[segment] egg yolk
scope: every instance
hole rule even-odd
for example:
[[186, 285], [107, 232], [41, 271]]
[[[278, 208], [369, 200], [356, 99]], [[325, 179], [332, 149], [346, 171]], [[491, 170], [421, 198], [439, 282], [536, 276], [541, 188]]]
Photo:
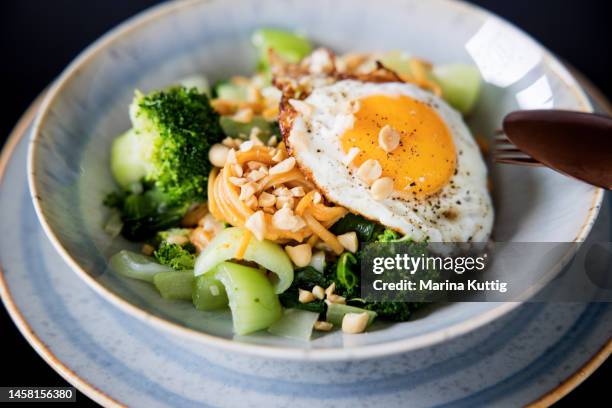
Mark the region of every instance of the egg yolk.
[[[435, 193], [447, 184], [454, 173], [456, 164], [456, 152], [450, 132], [443, 120], [428, 104], [406, 96], [395, 96], [375, 95], [360, 99], [358, 109], [355, 113], [353, 127], [341, 135], [341, 145], [346, 155], [354, 147], [360, 149], [351, 164], [357, 168], [368, 159], [377, 160], [382, 168], [382, 177], [391, 177], [394, 181], [394, 190], [401, 196], [427, 196]], [[389, 125], [400, 134], [400, 141], [398, 146], [390, 152], [385, 151], [379, 144], [379, 132], [385, 125]]]

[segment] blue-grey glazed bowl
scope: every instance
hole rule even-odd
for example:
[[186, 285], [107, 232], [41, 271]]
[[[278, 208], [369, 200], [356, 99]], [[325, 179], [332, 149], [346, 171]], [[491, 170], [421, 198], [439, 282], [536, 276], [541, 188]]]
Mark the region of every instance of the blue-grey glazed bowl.
[[[556, 108], [592, 110], [584, 93], [566, 69], [550, 53], [512, 25], [480, 9], [455, 1], [388, 0], [383, 3], [364, 0], [255, 1], [237, 0], [210, 0], [171, 3], [158, 6], [122, 24], [89, 47], [67, 68], [46, 96], [35, 123], [28, 161], [30, 187], [37, 214], [51, 242], [77, 275], [111, 303], [152, 325], [217, 348], [283, 359], [335, 360], [389, 355], [438, 343], [492, 321], [514, 309], [519, 303], [458, 303], [431, 307], [411, 322], [380, 326], [363, 336], [350, 336], [337, 333], [321, 336], [308, 343], [273, 337], [264, 333], [234, 339], [228, 313], [198, 312], [190, 304], [163, 300], [148, 284], [124, 279], [107, 270], [107, 257], [128, 244], [120, 239], [110, 240], [102, 228], [108, 214], [101, 204], [104, 195], [115, 188], [108, 168], [111, 139], [129, 127], [127, 109], [135, 88], [146, 91], [165, 86], [182, 77], [201, 72], [213, 82], [233, 74], [248, 74], [254, 71], [255, 56], [249, 40], [252, 31], [264, 25], [300, 30], [318, 43], [340, 52], [375, 50], [403, 50], [437, 63], [454, 62], [476, 63], [486, 81], [477, 108], [468, 121], [475, 134], [491, 135], [507, 112], [520, 108]], [[502, 166], [492, 168], [496, 214], [494, 234], [497, 241], [546, 242], [583, 241], [595, 220], [603, 191], [547, 170]], [[560, 254], [533, 265], [527, 257], [516, 260], [515, 268], [531, 273], [536, 283], [550, 280], [572, 254]], [[505, 270], [490, 270], [490, 278], [512, 279]]]

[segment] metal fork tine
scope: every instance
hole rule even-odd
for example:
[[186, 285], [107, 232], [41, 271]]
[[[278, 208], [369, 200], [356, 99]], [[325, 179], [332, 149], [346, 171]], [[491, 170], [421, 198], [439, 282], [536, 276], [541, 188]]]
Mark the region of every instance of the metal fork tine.
[[494, 154], [503, 153], [521, 153], [527, 155], [524, 153], [519, 149], [513, 146], [510, 146], [505, 148], [497, 147], [496, 148]]
[[496, 129], [494, 135], [493, 141], [495, 147], [493, 153], [493, 159], [496, 163], [538, 167], [544, 166], [542, 164], [517, 148], [508, 138], [502, 129]]
[[494, 141], [497, 143], [507, 143], [512, 144], [512, 142], [504, 135], [497, 135], [496, 137], [495, 135]]
[[542, 167], [543, 165], [539, 162], [531, 158], [522, 158], [514, 157], [516, 158], [511, 158], [495, 157], [494, 161], [501, 164], [509, 164], [529, 166], [538, 167]]

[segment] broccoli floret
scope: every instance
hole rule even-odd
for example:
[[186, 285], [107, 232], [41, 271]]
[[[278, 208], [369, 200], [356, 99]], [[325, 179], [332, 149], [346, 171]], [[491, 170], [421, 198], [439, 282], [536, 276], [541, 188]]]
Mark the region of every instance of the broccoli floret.
[[167, 229], [176, 226], [178, 224], [189, 207], [189, 203], [177, 204], [173, 203], [165, 194], [154, 188], [150, 188], [140, 194], [115, 192], [108, 194], [103, 203], [109, 207], [117, 209], [120, 212], [123, 225], [121, 233], [126, 239], [134, 241], [142, 241], [154, 237], [157, 231]]
[[215, 143], [223, 139], [224, 134], [219, 122], [219, 116], [210, 105], [208, 97], [194, 89], [179, 87], [164, 91], [158, 91], [145, 96], [137, 92], [130, 110], [133, 126], [135, 131], [151, 141], [153, 146], [150, 153], [150, 164], [146, 178], [153, 181], [159, 189], [178, 201], [192, 200], [200, 201], [205, 197], [207, 180], [211, 167], [208, 157], [208, 149]]
[[169, 266], [176, 270], [186, 270], [193, 269], [195, 262], [195, 256], [193, 252], [190, 252], [190, 247], [182, 246], [178, 244], [173, 244], [166, 242], [162, 242], [158, 249], [154, 252], [154, 256], [160, 264]]
[[219, 116], [210, 105], [208, 97], [192, 88], [177, 87], [144, 95], [137, 90], [130, 108], [132, 130], [118, 137], [114, 143], [111, 158], [111, 168], [118, 183], [126, 190], [130, 184], [143, 180], [151, 183], [173, 203], [200, 202], [206, 198], [206, 185], [211, 166], [208, 157], [209, 147], [223, 139], [224, 134], [219, 122]]
[[397, 241], [401, 238], [400, 234], [390, 229], [385, 229], [383, 233], [379, 235], [378, 236], [376, 240], [378, 242], [392, 242]]
[[[206, 200], [206, 187], [211, 165], [208, 159], [209, 148], [225, 136], [219, 122], [219, 116], [210, 105], [207, 96], [198, 92], [195, 88], [177, 87], [144, 95], [137, 91], [130, 107], [130, 112], [133, 128], [113, 141], [111, 156], [111, 170], [116, 180], [125, 192], [109, 194], [105, 200], [105, 205], [119, 210], [124, 224], [122, 234], [128, 239], [138, 241], [153, 237], [157, 231], [176, 226], [191, 204]], [[143, 187], [138, 191], [132, 188], [136, 184]]]
[[421, 307], [421, 303], [393, 302], [375, 301], [377, 302], [367, 302], [360, 306], [365, 309], [375, 311], [380, 319], [392, 321], [405, 321], [409, 319], [414, 311]]

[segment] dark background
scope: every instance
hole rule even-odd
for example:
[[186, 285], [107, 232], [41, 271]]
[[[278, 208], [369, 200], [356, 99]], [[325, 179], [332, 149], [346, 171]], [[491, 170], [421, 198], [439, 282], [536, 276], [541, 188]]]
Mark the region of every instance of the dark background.
[[[111, 28], [136, 13], [159, 2], [151, 0], [116, 0], [94, 1], [72, 0], [5, 0], [0, 2], [0, 79], [3, 97], [0, 118], [0, 145], [4, 140], [20, 116], [33, 100], [81, 50]], [[599, 87], [608, 98], [612, 99], [612, 53], [610, 47], [612, 21], [606, 0], [477, 0], [472, 2], [492, 11], [519, 26], [559, 56], [573, 65]], [[3, 308], [0, 308], [0, 336], [2, 349], [8, 354], [18, 358], [15, 363], [3, 362], [0, 372], [0, 386], [58, 386], [67, 385], [30, 347], [16, 329]], [[605, 401], [612, 373], [612, 361], [608, 361], [584, 383], [555, 406], [572, 406], [587, 402], [589, 397]], [[77, 397], [80, 403], [94, 404], [81, 394]]]

